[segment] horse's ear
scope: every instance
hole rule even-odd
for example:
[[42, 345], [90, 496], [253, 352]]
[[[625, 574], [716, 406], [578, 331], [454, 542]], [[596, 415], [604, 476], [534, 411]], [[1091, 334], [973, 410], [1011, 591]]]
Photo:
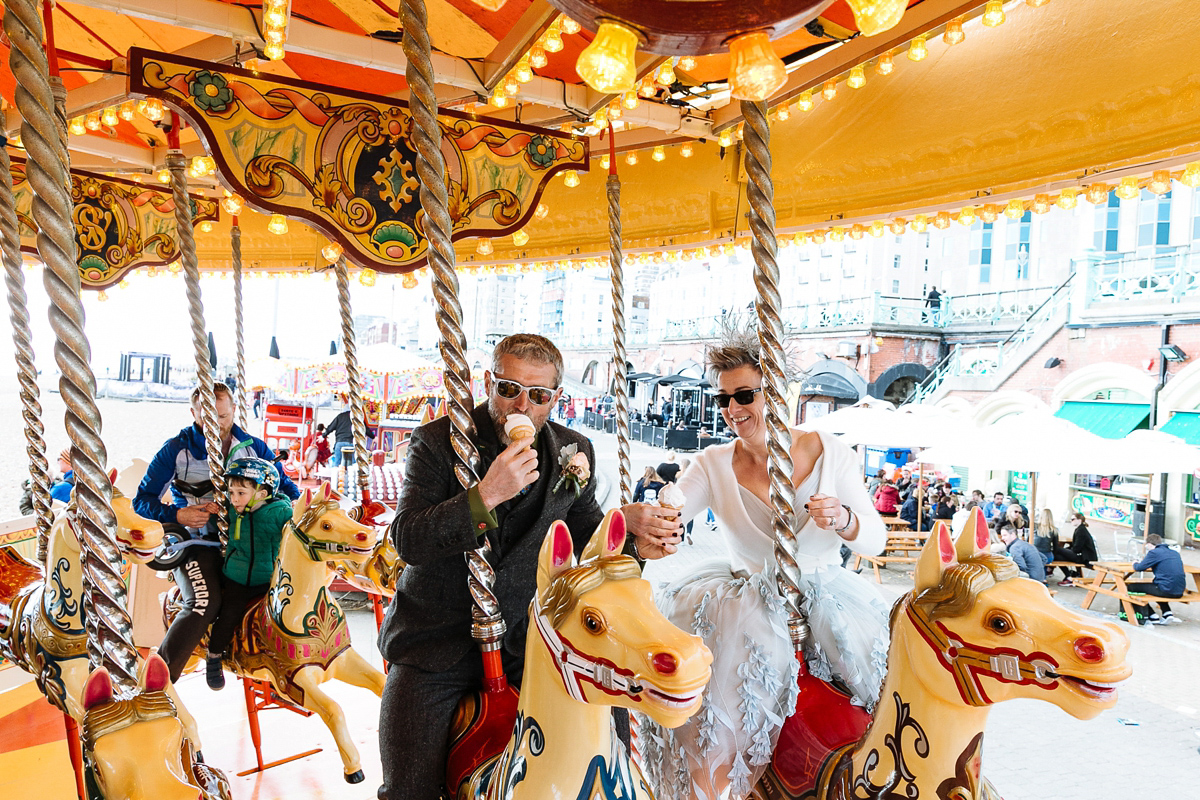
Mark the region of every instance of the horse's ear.
[[118, 474], [117, 470], [113, 467], [109, 472], [109, 476], [110, 484], [115, 484], [117, 480]]
[[918, 594], [927, 589], [935, 587], [940, 584], [943, 572], [949, 567], [957, 563], [956, 553], [949, 529], [943, 521], [939, 520], [919, 555], [915, 577], [915, 590]]
[[151, 654], [144, 664], [142, 677], [140, 683], [144, 690], [150, 692], [164, 691], [170, 683], [169, 668], [163, 659], [157, 654]]
[[306, 488], [301, 495], [299, 499], [299, 505], [303, 508], [307, 508], [312, 503], [313, 497], [313, 490], [310, 488]]
[[622, 512], [618, 509], [613, 509], [608, 512], [589, 541], [583, 552], [581, 561], [587, 561], [598, 557], [611, 556], [620, 554], [624, 546], [627, 533], [626, 521]]
[[106, 668], [101, 667], [90, 674], [85, 683], [82, 694], [82, 704], [85, 710], [111, 702], [113, 698], [113, 686], [110, 675]]
[[537, 577], [537, 588], [539, 593], [545, 590], [559, 573], [573, 566], [573, 542], [569, 529], [563, 521], [554, 521], [544, 541], [539, 554]]
[[990, 538], [988, 528], [982, 510], [976, 506], [971, 512], [956, 542], [956, 553], [958, 561], [963, 561], [974, 556], [980, 552], [987, 550]]

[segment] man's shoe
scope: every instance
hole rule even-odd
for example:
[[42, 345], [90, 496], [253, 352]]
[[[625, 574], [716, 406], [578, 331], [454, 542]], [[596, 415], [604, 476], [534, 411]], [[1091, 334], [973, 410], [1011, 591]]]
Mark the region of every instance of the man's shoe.
[[1067, 579], [1060, 580], [1057, 584], [1059, 586], [1073, 586], [1074, 584], [1071, 579], [1067, 578]]
[[1163, 619], [1158, 615], [1160, 614], [1152, 613], [1145, 616], [1146, 621], [1157, 623]]
[[220, 690], [224, 688], [225, 684], [225, 680], [222, 668], [221, 656], [208, 655], [206, 659], [206, 681], [209, 688], [213, 690]]
[[1163, 613], [1162, 618], [1163, 622], [1171, 624], [1183, 623], [1182, 619], [1176, 616], [1172, 612], [1168, 612], [1164, 614]]

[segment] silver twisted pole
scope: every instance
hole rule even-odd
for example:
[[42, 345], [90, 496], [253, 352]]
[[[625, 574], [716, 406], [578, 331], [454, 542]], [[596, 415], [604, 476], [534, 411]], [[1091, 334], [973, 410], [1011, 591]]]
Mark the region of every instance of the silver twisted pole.
[[[620, 506], [628, 505], [632, 499], [632, 486], [630, 458], [630, 437], [626, 342], [626, 321], [624, 311], [624, 287], [620, 196], [621, 186], [619, 178], [614, 171], [607, 176], [606, 191], [608, 201], [610, 257], [612, 296], [614, 369], [614, 391], [620, 491]], [[615, 165], [615, 158], [609, 161]]]
[[[177, 127], [172, 130], [172, 144], [165, 160], [170, 174], [177, 234], [185, 281], [196, 365], [202, 425], [205, 440], [214, 501], [219, 506], [218, 523], [219, 537], [224, 541], [228, 527], [223, 447], [216, 416], [213, 373], [210, 363], [198, 262], [192, 220], [191, 201], [188, 195], [185, 172], [187, 160], [178, 148]], [[172, 123], [178, 127], [181, 123], [177, 115]]]
[[802, 609], [803, 593], [800, 584], [800, 569], [793, 555], [796, 547], [793, 525], [795, 494], [792, 482], [793, 465], [790, 456], [791, 436], [788, 428], [782, 323], [780, 317], [779, 269], [776, 259], [777, 248], [771, 170], [770, 134], [765, 103], [742, 101], [741, 108], [745, 121], [745, 156], [750, 227], [753, 235], [751, 247], [755, 265], [754, 279], [758, 295], [756, 303], [768, 434], [768, 466], [771, 502], [775, 512], [773, 520], [774, 552], [777, 565], [777, 585], [789, 609], [789, 633], [798, 651], [808, 636], [808, 624]]
[[72, 525], [81, 541], [85, 618], [89, 664], [94, 668], [106, 666], [116, 683], [125, 689], [136, 686], [137, 653], [131, 641], [132, 622], [126, 607], [126, 589], [120, 573], [122, 558], [114, 539], [116, 521], [111, 506], [112, 485], [106, 470], [107, 454], [100, 436], [102, 421], [95, 400], [95, 379], [90, 367], [90, 346], [84, 328], [84, 316], [72, 217], [73, 208], [66, 141], [65, 92], [60, 82], [49, 76], [49, 60], [43, 44], [43, 26], [36, 0], [10, 0], [5, 4], [4, 29], [10, 42], [9, 63], [16, 80], [15, 100], [22, 119], [22, 136], [28, 156], [27, 177], [34, 192], [32, 215], [37, 226], [38, 253], [44, 264], [44, 284], [51, 301], [49, 320], [56, 337], [55, 360], [61, 374], [59, 386], [66, 408], [64, 425], [71, 444], [71, 457], [76, 479]]
[[[413, 119], [412, 137], [416, 152], [416, 168], [420, 185], [419, 196], [424, 215], [424, 229], [429, 242], [428, 260], [433, 276], [432, 289], [438, 309], [437, 322], [441, 336], [440, 351], [445, 364], [444, 379], [449, 398], [448, 413], [451, 419], [451, 443], [456, 455], [455, 475], [465, 489], [478, 483], [479, 455], [472, 441], [474, 425], [471, 415], [473, 404], [470, 382], [470, 370], [465, 358], [466, 342], [462, 327], [462, 310], [458, 295], [458, 280], [454, 268], [455, 254], [451, 240], [452, 225], [449, 213], [444, 161], [440, 147], [442, 134], [438, 118], [427, 14], [424, 0], [402, 0], [403, 43]], [[467, 554], [469, 589], [475, 601], [472, 633], [484, 650], [499, 648], [505, 627], [493, 589], [494, 573], [489, 563], [490, 546], [485, 538], [480, 548]]]
[[243, 269], [241, 243], [241, 232], [237, 214], [232, 216], [231, 245], [233, 268], [233, 288], [235, 323], [236, 373], [236, 387], [234, 399], [238, 424], [244, 431], [247, 427], [247, 409], [246, 377], [244, 343], [243, 280]]
[[45, 562], [49, 534], [52, 524], [49, 466], [43, 437], [44, 429], [28, 308], [18, 224], [11, 178], [11, 164], [7, 149], [7, 138], [0, 134], [0, 212], [0, 235], [2, 242], [5, 276], [17, 369], [28, 456], [31, 492], [37, 528], [37, 556], [39, 565]]
[[[358, 367], [355, 336], [349, 286], [349, 273], [347, 260], [343, 254], [335, 264], [335, 272], [346, 369], [355, 457], [355, 465], [361, 503], [365, 505], [369, 499], [368, 461], [366, 447], [366, 431], [361, 386], [361, 379]], [[351, 491], [348, 484], [345, 491]]]

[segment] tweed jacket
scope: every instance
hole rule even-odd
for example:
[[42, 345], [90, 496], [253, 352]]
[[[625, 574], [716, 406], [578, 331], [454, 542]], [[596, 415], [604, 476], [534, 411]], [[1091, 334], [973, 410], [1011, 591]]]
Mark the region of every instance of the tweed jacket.
[[[450, 442], [450, 418], [445, 416], [414, 430], [408, 449], [406, 471], [398, 512], [388, 532], [405, 564], [379, 636], [380, 651], [388, 661], [434, 672], [450, 669], [475, 645], [470, 633], [472, 606], [467, 583], [468, 571], [463, 554], [478, 547], [480, 532], [472, 522], [468, 496], [453, 473], [454, 456]], [[524, 493], [495, 508], [498, 527], [486, 532], [492, 546], [496, 579], [494, 588], [507, 629], [504, 642], [507, 664], [523, 661], [528, 608], [535, 593], [537, 558], [544, 538], [554, 520], [564, 520], [571, 531], [577, 557], [604, 516], [595, 499], [595, 474], [577, 497], [569, 483], [552, 492], [562, 472], [558, 462], [561, 448], [575, 443], [595, 471], [593, 446], [585, 436], [549, 421], [537, 435], [539, 479]], [[484, 403], [473, 411], [481, 463], [480, 479], [503, 449]]]

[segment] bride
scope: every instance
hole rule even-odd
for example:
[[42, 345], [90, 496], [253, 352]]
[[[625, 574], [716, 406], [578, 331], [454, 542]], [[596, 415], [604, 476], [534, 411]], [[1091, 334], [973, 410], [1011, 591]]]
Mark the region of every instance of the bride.
[[[787, 630], [787, 612], [776, 588], [767, 457], [767, 433], [757, 337], [748, 333], [727, 333], [725, 342], [707, 351], [710, 372], [718, 389], [717, 403], [736, 440], [703, 450], [678, 484], [681, 499], [667, 488], [659, 499], [663, 505], [682, 505], [681, 524], [712, 507], [724, 533], [729, 560], [712, 562], [660, 592], [659, 604], [674, 623], [703, 637], [714, 655], [713, 676], [700, 711], [681, 728], [671, 731], [643, 721], [640, 746], [649, 777], [660, 800], [745, 798], [769, 763], [782, 723], [795, 707], [797, 665]], [[862, 707], [873, 709], [886, 671], [888, 605], [867, 579], [841, 568], [841, 544], [866, 555], [881, 552], [886, 540], [885, 528], [865, 490], [859, 460], [848, 446], [830, 434], [792, 430], [791, 452], [795, 501], [796, 560], [802, 572], [803, 605], [812, 633], [804, 652], [809, 671], [820, 679], [839, 681]], [[661, 558], [675, 551], [674, 540], [639, 536], [635, 544], [640, 558]]]

